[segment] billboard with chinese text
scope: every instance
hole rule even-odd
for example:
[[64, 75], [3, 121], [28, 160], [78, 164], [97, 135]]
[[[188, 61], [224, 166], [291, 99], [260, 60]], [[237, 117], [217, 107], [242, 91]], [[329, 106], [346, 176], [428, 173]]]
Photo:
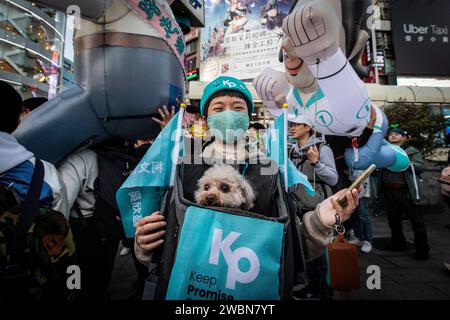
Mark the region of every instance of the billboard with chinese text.
[[264, 67], [270, 67], [280, 70], [284, 69], [278, 58], [282, 34], [281, 25], [284, 18], [289, 12], [292, 0], [205, 0], [205, 27], [201, 32], [201, 57], [200, 80], [205, 81], [210, 81], [221, 75], [233, 76], [243, 80], [253, 79]]

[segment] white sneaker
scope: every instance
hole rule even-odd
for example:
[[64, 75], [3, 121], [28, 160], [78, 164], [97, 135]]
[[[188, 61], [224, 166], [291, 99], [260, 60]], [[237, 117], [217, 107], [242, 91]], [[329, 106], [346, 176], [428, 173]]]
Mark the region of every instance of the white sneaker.
[[370, 242], [366, 241], [364, 241], [361, 248], [361, 251], [365, 253], [370, 253], [372, 250], [372, 244]]
[[353, 244], [359, 246], [363, 245], [362, 244], [362, 243], [358, 238], [354, 237], [352, 239], [351, 237], [349, 241], [348, 242], [348, 243]]
[[361, 241], [356, 237], [353, 229], [350, 229], [347, 236], [348, 240], [348, 243], [355, 244], [353, 245], [361, 246]]
[[131, 250], [130, 248], [124, 247], [123, 247], [120, 253], [121, 256], [124, 256], [129, 254]]

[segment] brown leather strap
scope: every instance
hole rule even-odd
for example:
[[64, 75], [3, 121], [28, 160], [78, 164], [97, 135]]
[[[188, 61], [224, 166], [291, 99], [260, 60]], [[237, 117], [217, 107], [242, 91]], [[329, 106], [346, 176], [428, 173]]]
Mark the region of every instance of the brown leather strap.
[[399, 189], [406, 188], [406, 183], [385, 183], [384, 186], [385, 188], [392, 189]]
[[143, 35], [117, 32], [106, 32], [83, 36], [75, 39], [75, 44], [76, 52], [87, 49], [107, 47], [120, 47], [143, 48], [155, 49], [171, 53], [171, 50], [161, 38]]

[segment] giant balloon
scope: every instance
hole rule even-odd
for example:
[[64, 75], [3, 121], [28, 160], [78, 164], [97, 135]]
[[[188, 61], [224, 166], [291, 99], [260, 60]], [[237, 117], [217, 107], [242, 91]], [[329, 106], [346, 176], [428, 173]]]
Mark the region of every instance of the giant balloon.
[[392, 170], [399, 171], [405, 170], [409, 164], [408, 157], [404, 151], [383, 140], [387, 130], [387, 119], [383, 112], [371, 103], [367, 90], [350, 63], [340, 46], [341, 21], [331, 1], [318, 0], [314, 1], [298, 1], [291, 12], [283, 21], [283, 30], [286, 36], [282, 45], [286, 76], [291, 88], [280, 89], [282, 82], [280, 73], [270, 69], [264, 70], [254, 81], [255, 88], [267, 107], [276, 117], [280, 112], [276, 110], [280, 104], [266, 101], [287, 91], [286, 100], [289, 106], [289, 113], [307, 118], [317, 131], [327, 135], [333, 135], [353, 137], [359, 137], [370, 121], [371, 112], [375, 112], [376, 120], [372, 135], [366, 145], [357, 150], [351, 149], [346, 150], [345, 157], [347, 165], [354, 169], [364, 169], [373, 163], [380, 167], [387, 167]]
[[[168, 2], [163, 0], [126, 0], [85, 0], [76, 2], [82, 15], [81, 28], [75, 32], [75, 74], [76, 84], [26, 117], [14, 134], [20, 143], [35, 153], [37, 157], [56, 163], [72, 152], [82, 147], [98, 143], [110, 137], [118, 137], [126, 139], [153, 138], [159, 133], [159, 125], [151, 121], [151, 117], [157, 115], [157, 108], [163, 105], [175, 105], [184, 95], [184, 52], [185, 46], [182, 32], [175, 19]], [[74, 1], [66, 0], [50, 0], [40, 2], [56, 8], [64, 9]]]

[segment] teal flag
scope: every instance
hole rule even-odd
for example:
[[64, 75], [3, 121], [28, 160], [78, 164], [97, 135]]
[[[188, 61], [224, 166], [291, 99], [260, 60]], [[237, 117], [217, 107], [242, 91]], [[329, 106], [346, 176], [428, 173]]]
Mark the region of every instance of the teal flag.
[[[160, 209], [160, 201], [164, 188], [171, 184], [171, 176], [174, 163], [173, 151], [176, 144], [176, 138], [178, 123], [180, 112], [178, 112], [164, 128], [135, 169], [119, 189], [116, 194], [116, 200], [120, 211], [125, 232], [127, 238], [133, 238], [135, 234], [135, 226], [139, 220]], [[180, 150], [183, 144], [180, 140]]]
[[313, 187], [304, 174], [299, 171], [289, 158], [285, 160], [286, 154], [285, 150], [289, 147], [286, 144], [285, 134], [287, 136], [287, 128], [285, 128], [284, 113], [275, 119], [273, 127], [271, 127], [265, 132], [264, 138], [267, 148], [267, 156], [271, 159], [278, 163], [278, 165], [284, 180], [285, 161], [287, 160], [286, 166], [288, 171], [287, 178], [287, 185], [290, 187], [296, 184], [302, 184], [307, 192], [312, 196], [314, 196], [315, 192]]
[[266, 131], [265, 136], [265, 141], [267, 148], [267, 156], [278, 164], [281, 171], [284, 164], [284, 158], [285, 154], [284, 145], [284, 114], [282, 113], [279, 117], [275, 119], [273, 127], [271, 127]]
[[187, 208], [176, 255], [176, 259], [171, 274], [166, 299], [171, 300], [279, 300], [280, 268], [284, 228], [283, 224], [273, 221], [240, 216], [192, 206]]

